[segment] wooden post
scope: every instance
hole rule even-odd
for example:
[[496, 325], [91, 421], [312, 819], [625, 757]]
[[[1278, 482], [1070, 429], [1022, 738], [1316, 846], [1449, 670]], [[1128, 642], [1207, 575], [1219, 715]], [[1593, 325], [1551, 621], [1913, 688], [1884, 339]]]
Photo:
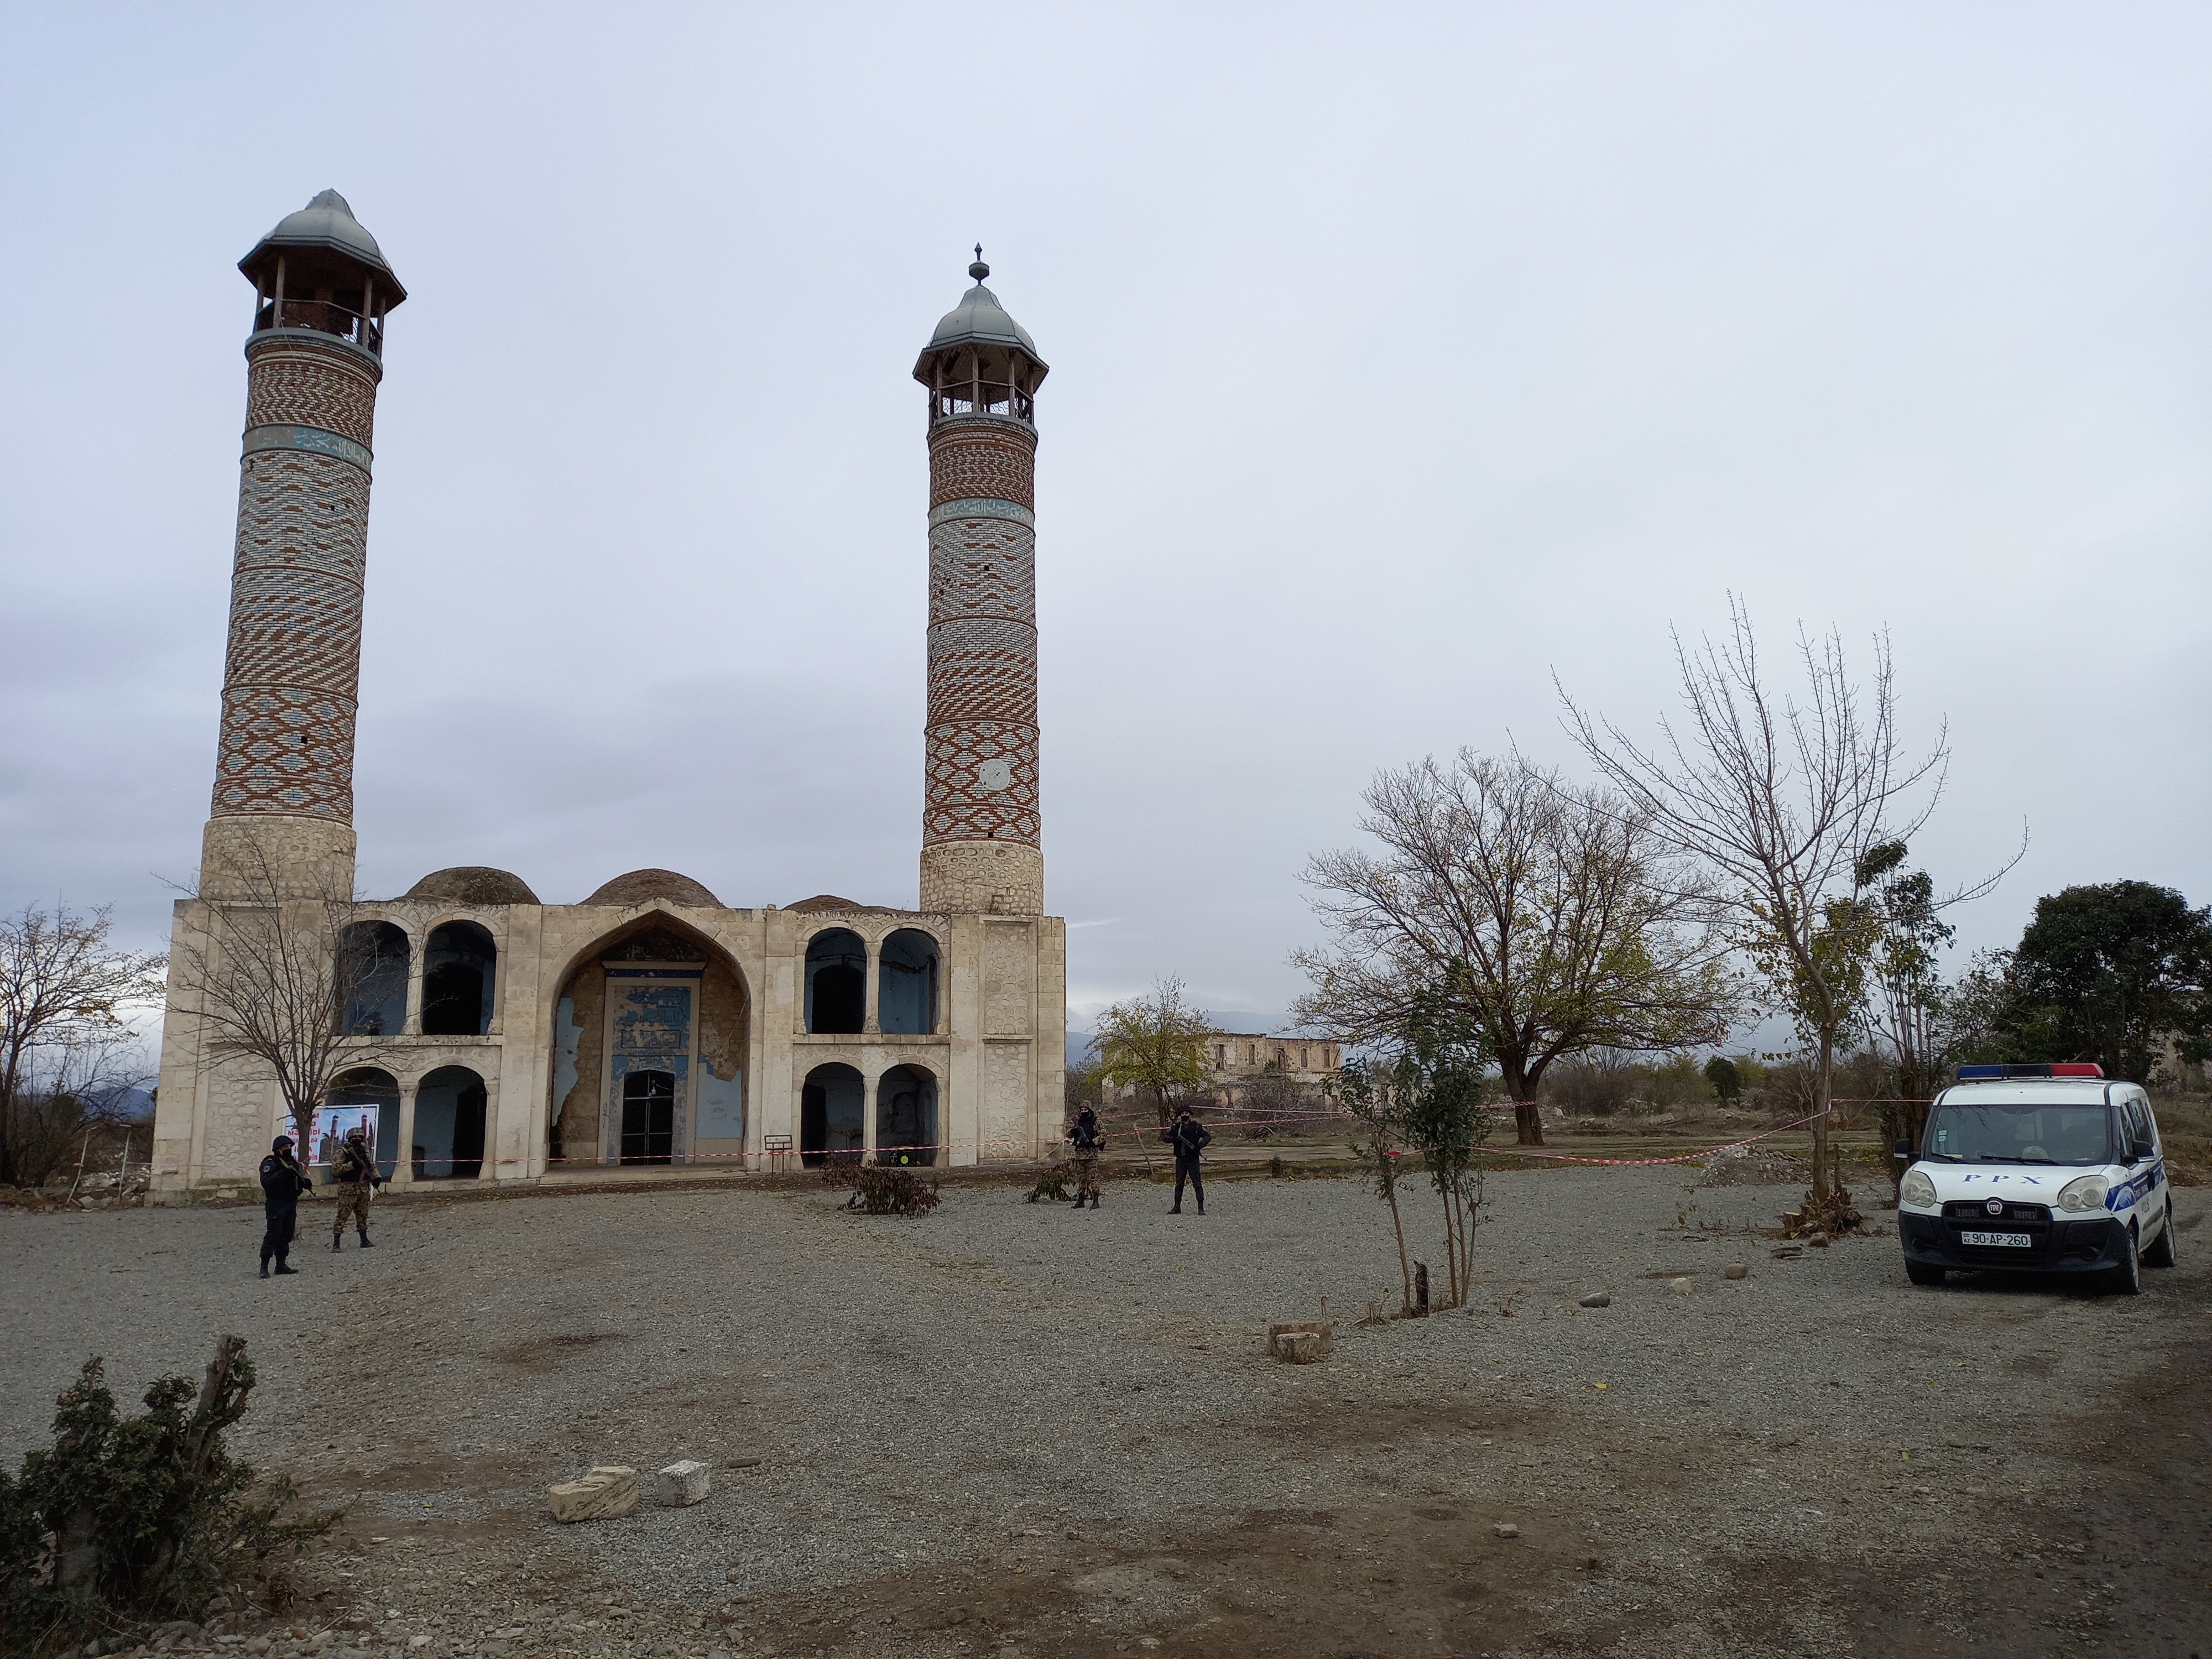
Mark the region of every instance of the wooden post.
[[275, 287], [271, 328], [281, 328], [283, 324], [283, 309], [285, 294], [286, 264], [284, 256], [280, 253], [277, 264]]
[[369, 334], [371, 321], [374, 312], [374, 281], [373, 275], [366, 279], [362, 307], [356, 330], [356, 342], [365, 349], [371, 349]]

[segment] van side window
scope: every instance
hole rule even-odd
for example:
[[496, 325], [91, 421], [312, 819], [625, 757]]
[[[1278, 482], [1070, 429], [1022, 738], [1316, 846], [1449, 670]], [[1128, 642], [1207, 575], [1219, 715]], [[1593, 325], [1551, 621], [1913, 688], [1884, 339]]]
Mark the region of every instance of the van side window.
[[2130, 1104], [2136, 1127], [2132, 1130], [2136, 1139], [2154, 1143], [2157, 1137], [2147, 1097], [2137, 1097]]

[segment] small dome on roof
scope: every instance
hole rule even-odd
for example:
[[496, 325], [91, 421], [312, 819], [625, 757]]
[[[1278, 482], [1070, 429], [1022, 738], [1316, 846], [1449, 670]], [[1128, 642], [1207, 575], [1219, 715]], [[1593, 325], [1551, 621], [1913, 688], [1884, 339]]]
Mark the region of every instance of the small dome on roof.
[[686, 876], [665, 869], [648, 868], [631, 872], [608, 881], [583, 902], [586, 905], [632, 907], [659, 899], [685, 907], [721, 908], [720, 900], [700, 883]]
[[456, 866], [433, 872], [418, 880], [404, 895], [406, 898], [485, 905], [536, 904], [541, 902], [525, 881], [511, 872], [488, 866]]
[[860, 903], [836, 895], [821, 894], [785, 907], [788, 912], [808, 915], [837, 913], [881, 914], [901, 914], [890, 907]]
[[404, 301], [405, 292], [374, 237], [356, 220], [346, 199], [333, 189], [319, 193], [306, 207], [286, 216], [240, 263], [239, 269], [250, 278], [260, 281], [264, 265], [272, 273], [277, 252], [287, 250], [319, 250], [339, 254], [374, 270], [389, 289], [380, 309], [387, 309]]

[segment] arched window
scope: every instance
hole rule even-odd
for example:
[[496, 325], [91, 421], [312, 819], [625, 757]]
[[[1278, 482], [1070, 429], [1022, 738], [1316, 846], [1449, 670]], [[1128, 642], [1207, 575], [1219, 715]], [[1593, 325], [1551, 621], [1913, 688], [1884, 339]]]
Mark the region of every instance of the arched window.
[[416, 1180], [474, 1179], [482, 1176], [486, 1145], [487, 1088], [482, 1078], [471, 1068], [455, 1066], [438, 1068], [428, 1074], [418, 1086], [410, 1156], [414, 1176]]
[[397, 1167], [400, 1091], [395, 1077], [382, 1069], [366, 1067], [345, 1071], [332, 1081], [325, 1094], [324, 1107], [318, 1111], [309, 1146], [301, 1150], [306, 1162], [325, 1166], [325, 1181], [334, 1177], [331, 1166], [337, 1146], [348, 1129], [359, 1126], [366, 1130], [380, 1172], [389, 1177]]
[[857, 1161], [864, 1141], [866, 1086], [860, 1073], [850, 1065], [833, 1063], [815, 1067], [802, 1085], [799, 1143], [802, 1164], [820, 1165], [831, 1156]]
[[856, 1034], [863, 1031], [865, 1015], [866, 950], [859, 934], [837, 927], [817, 934], [809, 943], [805, 962], [805, 1014], [806, 1030], [811, 1033]]
[[926, 1069], [910, 1064], [891, 1068], [879, 1079], [877, 1091], [876, 1161], [879, 1164], [932, 1165], [939, 1162], [938, 1106], [936, 1079]]
[[928, 933], [911, 928], [895, 931], [885, 939], [881, 948], [878, 997], [878, 1023], [881, 1032], [899, 1035], [927, 1035], [936, 1030], [939, 955], [937, 942]]
[[421, 1028], [424, 1035], [482, 1036], [488, 1031], [492, 1014], [497, 951], [490, 933], [477, 923], [455, 920], [433, 929], [427, 942]]
[[676, 1079], [673, 1073], [656, 1068], [628, 1071], [622, 1079], [620, 1162], [624, 1164], [666, 1164], [673, 1162]]
[[410, 947], [406, 933], [390, 922], [372, 921], [350, 924], [340, 933], [334, 970], [333, 993], [342, 1036], [398, 1036], [404, 1028], [410, 967]]

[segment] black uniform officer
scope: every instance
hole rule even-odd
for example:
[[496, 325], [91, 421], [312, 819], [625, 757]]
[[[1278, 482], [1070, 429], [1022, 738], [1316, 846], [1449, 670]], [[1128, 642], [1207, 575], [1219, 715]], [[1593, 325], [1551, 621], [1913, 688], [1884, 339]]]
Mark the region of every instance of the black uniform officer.
[[1175, 1200], [1170, 1213], [1181, 1214], [1182, 1195], [1186, 1180], [1189, 1183], [1196, 1200], [1198, 1214], [1204, 1215], [1204, 1200], [1200, 1154], [1213, 1139], [1210, 1131], [1185, 1107], [1173, 1124], [1161, 1133], [1161, 1139], [1174, 1148], [1176, 1176]]
[[265, 1230], [260, 1253], [260, 1278], [269, 1278], [272, 1256], [277, 1274], [297, 1273], [288, 1263], [289, 1251], [297, 1224], [297, 1204], [301, 1194], [313, 1193], [312, 1179], [292, 1155], [293, 1139], [280, 1135], [274, 1139], [271, 1153], [262, 1161], [258, 1173], [264, 1196]]

